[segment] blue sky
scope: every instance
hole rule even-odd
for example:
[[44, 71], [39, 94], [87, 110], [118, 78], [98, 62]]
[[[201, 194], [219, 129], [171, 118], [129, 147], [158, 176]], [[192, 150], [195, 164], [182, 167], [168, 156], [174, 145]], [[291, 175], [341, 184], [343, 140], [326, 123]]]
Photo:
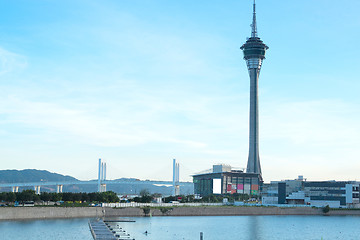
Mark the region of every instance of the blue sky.
[[[97, 177], [97, 158], [103, 158], [108, 162], [108, 178], [132, 177], [147, 179], [171, 180], [172, 157], [180, 161], [180, 180], [191, 180], [190, 175], [209, 168], [216, 163], [225, 163], [239, 168], [246, 167], [248, 148], [249, 78], [240, 47], [250, 35], [252, 1], [124, 1], [107, 0], [101, 1], [52, 1], [48, 0], [28, 1], [0, 1], [0, 137], [1, 169], [17, 169], [36, 168], [71, 175], [80, 179], [93, 179]], [[265, 181], [295, 178], [300, 174], [311, 180], [354, 180], [358, 178], [360, 149], [360, 107], [358, 65], [360, 30], [360, 1], [307, 0], [299, 1], [259, 1], [257, 6], [259, 35], [269, 47], [260, 75], [260, 158]]]

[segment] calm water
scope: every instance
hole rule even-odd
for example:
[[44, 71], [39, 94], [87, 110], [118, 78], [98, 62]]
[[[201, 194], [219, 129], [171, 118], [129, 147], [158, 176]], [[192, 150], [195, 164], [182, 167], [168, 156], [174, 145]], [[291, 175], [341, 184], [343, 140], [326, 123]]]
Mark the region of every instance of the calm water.
[[[319, 239], [317, 240], [340, 239], [348, 240], [355, 239], [360, 239], [360, 217], [345, 216], [339, 217], [309, 216], [235, 216], [233, 217], [163, 217], [141, 218], [130, 218], [137, 221], [134, 223], [116, 223], [121, 226], [137, 240], [198, 240], [200, 232], [204, 232], [204, 240], [242, 240], [297, 239]], [[25, 221], [16, 221], [0, 222], [0, 240], [15, 240], [19, 239], [34, 240], [47, 240], [51, 239], [66, 240], [92, 240], [87, 223], [89, 219], [74, 219], [70, 220], [47, 220]], [[151, 234], [147, 235], [143, 234], [146, 230]]]

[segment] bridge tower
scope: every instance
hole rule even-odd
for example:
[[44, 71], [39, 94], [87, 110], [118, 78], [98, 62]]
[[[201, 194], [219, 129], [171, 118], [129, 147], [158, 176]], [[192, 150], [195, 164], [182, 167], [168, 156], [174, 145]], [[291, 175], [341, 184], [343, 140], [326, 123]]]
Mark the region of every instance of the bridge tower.
[[179, 163], [175, 160], [177, 159], [173, 159], [173, 196], [175, 196], [180, 195], [179, 174]]
[[62, 184], [58, 184], [57, 187], [57, 193], [62, 193], [63, 191], [63, 185]]
[[104, 162], [100, 159], [99, 158], [98, 175], [98, 192], [106, 192], [106, 182], [105, 184], [106, 178], [106, 162]]

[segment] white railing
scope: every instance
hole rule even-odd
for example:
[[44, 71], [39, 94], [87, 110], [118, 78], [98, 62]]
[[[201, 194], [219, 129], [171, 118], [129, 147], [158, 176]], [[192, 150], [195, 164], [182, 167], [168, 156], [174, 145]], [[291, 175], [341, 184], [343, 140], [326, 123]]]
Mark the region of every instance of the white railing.
[[267, 204], [253, 203], [235, 202], [237, 201], [233, 202], [235, 203], [231, 203], [231, 205], [238, 206], [258, 206], [275, 207], [282, 207], [280, 208], [287, 207], [291, 208], [294, 207], [313, 207], [309, 205], [295, 204]]
[[118, 208], [129, 207], [163, 207], [184, 206], [221, 206], [225, 205], [240, 206], [253, 206], [284, 207], [290, 207], [288, 208], [297, 207], [313, 207], [309, 205], [305, 205], [279, 204], [262, 204], [238, 202], [230, 203], [138, 203], [132, 202], [134, 203], [102, 203], [101, 207], [110, 207], [114, 208], [114, 207]]
[[224, 204], [222, 203], [137, 203], [133, 202], [135, 203], [102, 203], [102, 207], [115, 207], [119, 208], [124, 207], [163, 207], [182, 206], [220, 206]]

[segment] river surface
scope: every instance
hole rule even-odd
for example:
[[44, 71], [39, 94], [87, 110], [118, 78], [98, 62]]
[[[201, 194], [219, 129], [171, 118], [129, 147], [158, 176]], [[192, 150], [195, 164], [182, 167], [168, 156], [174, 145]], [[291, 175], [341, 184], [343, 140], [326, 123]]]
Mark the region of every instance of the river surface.
[[[216, 217], [160, 217], [138, 218], [129, 218], [137, 222], [125, 222], [111, 223], [114, 225], [119, 225], [128, 232], [131, 236], [137, 240], [199, 240], [201, 231], [204, 235], [204, 240], [241, 240], [302, 239], [315, 239], [320, 240], [338, 239], [351, 240], [360, 239], [360, 217], [348, 216], [225, 216], [227, 217], [218, 216]], [[0, 221], [0, 240], [15, 240], [19, 239], [34, 240], [93, 240], [88, 227], [88, 219], [61, 219], [57, 220], [8, 221]], [[144, 235], [145, 230], [150, 234]]]

